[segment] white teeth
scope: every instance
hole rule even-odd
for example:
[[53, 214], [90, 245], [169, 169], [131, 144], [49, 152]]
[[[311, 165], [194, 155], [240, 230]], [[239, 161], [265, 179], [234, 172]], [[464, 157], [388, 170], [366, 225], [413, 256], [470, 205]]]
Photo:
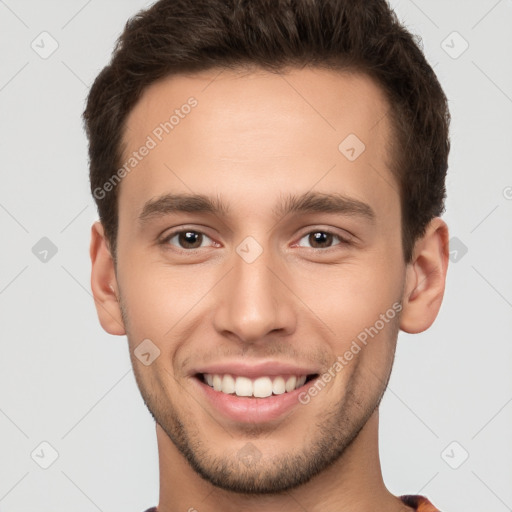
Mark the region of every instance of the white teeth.
[[234, 379], [231, 375], [227, 374], [223, 376], [222, 383], [222, 392], [226, 393], [231, 394], [235, 392], [235, 381]]
[[282, 394], [285, 392], [285, 381], [283, 377], [276, 377], [273, 382], [273, 388], [272, 390], [275, 395]]
[[222, 380], [221, 376], [217, 375], [214, 375], [213, 378], [213, 387], [215, 391], [221, 391], [222, 389]]
[[295, 389], [296, 385], [296, 380], [297, 380], [295, 376], [290, 376], [287, 380], [285, 386], [286, 391], [289, 392]]
[[237, 396], [252, 396], [253, 392], [253, 385], [252, 381], [248, 378], [244, 377], [237, 377], [235, 384], [235, 392]]
[[281, 376], [273, 377], [265, 376], [257, 378], [253, 380], [244, 376], [235, 377], [229, 374], [222, 375], [218, 374], [204, 374], [203, 379], [207, 384], [215, 390], [228, 394], [235, 394], [241, 397], [252, 397], [263, 398], [271, 396], [272, 394], [277, 395], [292, 391], [304, 385], [307, 375], [285, 377]]
[[263, 398], [272, 395], [272, 391], [273, 385], [271, 379], [268, 377], [260, 377], [254, 381], [253, 386], [253, 395], [256, 397]]

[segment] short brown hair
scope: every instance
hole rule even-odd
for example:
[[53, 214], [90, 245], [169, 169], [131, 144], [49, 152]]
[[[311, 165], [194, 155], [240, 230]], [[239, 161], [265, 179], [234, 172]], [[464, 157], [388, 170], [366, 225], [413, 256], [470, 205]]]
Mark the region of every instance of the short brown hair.
[[121, 166], [123, 134], [126, 117], [146, 88], [155, 81], [174, 74], [206, 70], [219, 67], [235, 69], [247, 66], [256, 66], [278, 73], [288, 67], [314, 66], [361, 72], [374, 79], [385, 93], [390, 105], [390, 117], [394, 132], [393, 151], [391, 171], [400, 187], [403, 253], [406, 263], [411, 260], [414, 242], [423, 235], [429, 220], [444, 213], [445, 178], [448, 165], [450, 117], [446, 98], [433, 70], [427, 62], [417, 39], [402, 26], [386, 0], [160, 0], [128, 21], [116, 45], [110, 63], [100, 72], [91, 88], [83, 117], [89, 142], [90, 184], [113, 256], [115, 261], [118, 220], [118, 186], [100, 198], [96, 194]]

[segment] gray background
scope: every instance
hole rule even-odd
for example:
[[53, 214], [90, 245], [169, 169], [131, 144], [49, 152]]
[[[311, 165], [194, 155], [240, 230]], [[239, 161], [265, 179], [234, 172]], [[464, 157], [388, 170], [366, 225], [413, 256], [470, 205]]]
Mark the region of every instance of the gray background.
[[[141, 0], [71, 0], [64, 1], [0, 0], [0, 156], [0, 214], [2, 246], [0, 272], [1, 355], [0, 360], [0, 511], [138, 512], [158, 502], [158, 465], [154, 424], [143, 403], [131, 371], [126, 338], [106, 335], [99, 325], [90, 291], [89, 232], [97, 213], [88, 189], [86, 142], [80, 119], [89, 86], [106, 61], [127, 18], [149, 3]], [[381, 449], [384, 478], [392, 493], [425, 493], [443, 512], [512, 511], [512, 272], [510, 268], [512, 257], [512, 68], [512, 0], [453, 1], [399, 0], [391, 3], [411, 31], [421, 36], [426, 54], [448, 95], [453, 121], [446, 219], [451, 229], [451, 258], [445, 300], [435, 325], [427, 332], [414, 336], [401, 333], [394, 371], [381, 410]], [[53, 463], [53, 449], [59, 456]]]

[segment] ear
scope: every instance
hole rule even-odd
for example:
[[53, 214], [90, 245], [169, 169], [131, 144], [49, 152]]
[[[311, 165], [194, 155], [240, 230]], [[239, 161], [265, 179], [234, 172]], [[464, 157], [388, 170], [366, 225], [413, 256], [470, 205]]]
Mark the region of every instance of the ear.
[[423, 237], [415, 243], [412, 260], [407, 266], [404, 293], [402, 300], [403, 307], [400, 324], [400, 329], [408, 333], [419, 333], [429, 328], [436, 318], [440, 308], [444, 294], [449, 252], [449, 238], [447, 225], [441, 218], [436, 217], [429, 224]]
[[91, 287], [100, 323], [104, 330], [109, 333], [115, 335], [122, 335], [126, 334], [122, 318], [120, 305], [118, 300], [119, 294], [114, 264], [102, 224], [96, 221], [92, 226], [91, 231], [90, 256], [92, 264], [91, 277]]

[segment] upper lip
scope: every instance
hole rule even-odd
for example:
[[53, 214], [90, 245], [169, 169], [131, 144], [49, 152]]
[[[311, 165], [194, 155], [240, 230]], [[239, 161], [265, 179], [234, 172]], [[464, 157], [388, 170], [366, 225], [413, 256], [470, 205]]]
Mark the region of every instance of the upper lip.
[[220, 375], [229, 374], [237, 376], [245, 376], [252, 379], [263, 376], [297, 375], [295, 376], [318, 374], [319, 370], [308, 366], [298, 365], [283, 362], [273, 361], [261, 361], [257, 362], [237, 361], [219, 363], [198, 367], [192, 370], [192, 375], [201, 374], [216, 374]]

